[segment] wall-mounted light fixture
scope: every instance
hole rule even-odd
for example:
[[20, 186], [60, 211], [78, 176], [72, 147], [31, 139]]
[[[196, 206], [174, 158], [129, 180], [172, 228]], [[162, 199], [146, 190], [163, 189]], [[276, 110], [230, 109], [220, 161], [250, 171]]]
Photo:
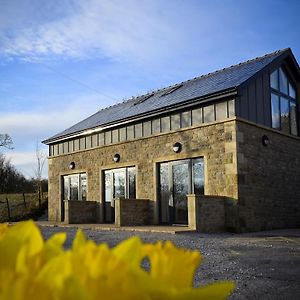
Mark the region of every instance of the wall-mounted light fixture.
[[182, 144], [178, 142], [177, 142], [175, 143], [174, 143], [172, 147], [174, 152], [177, 153], [181, 152], [182, 148]]
[[117, 153], [116, 153], [113, 158], [114, 163], [115, 162], [119, 162], [120, 160], [120, 155]]
[[268, 146], [269, 142], [270, 142], [268, 136], [267, 135], [263, 135], [262, 138], [262, 145], [264, 146]]
[[75, 168], [75, 162], [71, 162], [69, 165], [69, 169], [71, 169], [71, 170]]

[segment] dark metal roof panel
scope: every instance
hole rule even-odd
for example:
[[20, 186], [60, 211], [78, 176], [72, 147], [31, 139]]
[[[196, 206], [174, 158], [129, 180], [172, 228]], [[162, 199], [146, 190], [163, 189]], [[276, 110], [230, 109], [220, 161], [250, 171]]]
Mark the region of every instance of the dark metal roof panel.
[[[199, 98], [233, 88], [237, 87], [254, 75], [282, 54], [286, 50], [281, 50], [258, 58], [211, 73], [174, 85], [174, 86], [181, 85], [180, 87], [169, 94], [164, 95], [170, 87], [158, 90], [145, 95], [133, 98], [121, 103], [106, 108], [99, 111], [91, 116], [67, 129], [51, 137], [47, 141], [74, 134], [84, 130], [106, 125], [112, 123], [160, 109], [187, 102], [192, 99]], [[141, 101], [143, 97], [153, 93], [153, 95], [144, 101]]]

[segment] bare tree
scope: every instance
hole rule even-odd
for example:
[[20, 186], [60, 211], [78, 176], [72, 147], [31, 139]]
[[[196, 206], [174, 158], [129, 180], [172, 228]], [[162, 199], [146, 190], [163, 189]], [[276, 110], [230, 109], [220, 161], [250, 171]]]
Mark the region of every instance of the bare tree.
[[8, 149], [13, 149], [12, 145], [13, 143], [12, 138], [7, 134], [0, 134], [0, 147], [4, 147]]
[[34, 170], [34, 172], [36, 180], [37, 190], [38, 194], [39, 204], [41, 207], [41, 196], [43, 192], [42, 187], [42, 183], [43, 179], [42, 178], [42, 174], [44, 166], [47, 156], [44, 150], [40, 149], [40, 148], [37, 142], [36, 149], [36, 166]]

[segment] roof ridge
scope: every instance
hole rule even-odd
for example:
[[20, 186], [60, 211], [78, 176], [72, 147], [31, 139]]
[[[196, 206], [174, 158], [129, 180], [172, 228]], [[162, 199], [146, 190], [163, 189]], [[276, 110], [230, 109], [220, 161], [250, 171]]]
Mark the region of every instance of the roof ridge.
[[209, 77], [218, 73], [226, 71], [255, 61], [258, 61], [267, 57], [275, 55], [286, 51], [291, 49], [289, 48], [285, 48], [283, 49], [277, 50], [258, 57], [241, 62], [212, 72], [198, 76], [194, 77], [195, 78], [190, 79], [174, 84], [158, 89], [154, 90], [150, 90], [150, 91], [144, 94], [137, 96], [132, 96], [132, 97], [119, 102], [104, 108], [100, 109], [98, 112], [107, 110], [108, 109], [122, 104], [125, 103], [136, 100], [136, 99], [160, 92], [164, 91], [165, 90], [185, 84], [185, 83], [194, 81], [198, 79], [203, 78]]
[[[175, 86], [179, 84], [184, 84], [184, 83], [196, 80], [200, 78], [203, 78], [211, 76], [217, 73], [231, 69], [239, 66], [244, 65], [251, 62], [257, 61], [276, 54], [289, 50], [291, 48], [284, 48], [284, 49], [273, 51], [275, 52], [264, 54], [266, 55], [261, 56], [251, 59], [247, 60], [237, 64], [232, 65], [228, 67], [223, 68], [209, 73], [194, 77], [194, 78], [184, 81], [181, 82], [174, 85]], [[170, 85], [169, 87], [171, 87]]]

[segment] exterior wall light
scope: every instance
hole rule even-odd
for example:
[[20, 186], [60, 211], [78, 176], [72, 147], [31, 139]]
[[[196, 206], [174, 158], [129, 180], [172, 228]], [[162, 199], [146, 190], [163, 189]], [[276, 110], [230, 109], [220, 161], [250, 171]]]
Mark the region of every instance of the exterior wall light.
[[173, 143], [173, 147], [172, 147], [174, 152], [177, 153], [181, 152], [182, 148], [182, 144], [178, 142], [177, 141], [174, 145]]
[[113, 158], [114, 163], [115, 162], [119, 162], [120, 160], [120, 155], [117, 153], [116, 153]]
[[268, 146], [269, 142], [270, 142], [268, 136], [267, 135], [263, 135], [262, 138], [262, 145], [264, 146]]
[[71, 170], [75, 168], [75, 162], [71, 162], [69, 165], [69, 169], [71, 169]]

